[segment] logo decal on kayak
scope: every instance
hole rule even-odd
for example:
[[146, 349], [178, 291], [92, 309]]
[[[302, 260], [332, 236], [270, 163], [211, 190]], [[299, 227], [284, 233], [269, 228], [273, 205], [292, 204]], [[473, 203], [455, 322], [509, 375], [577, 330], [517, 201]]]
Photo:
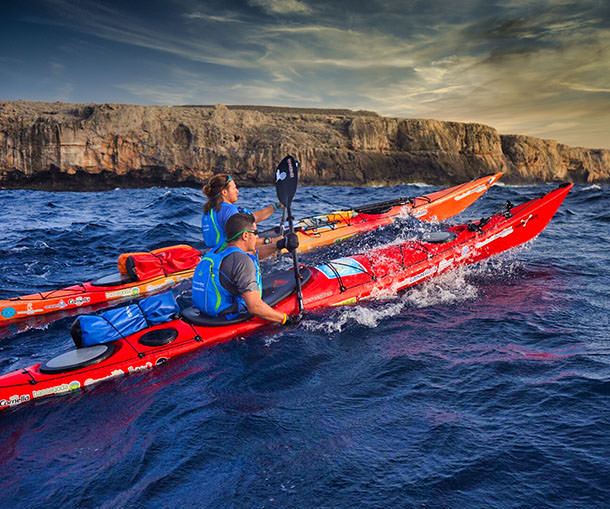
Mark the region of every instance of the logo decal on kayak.
[[412, 276], [407, 279], [408, 284], [412, 284], [432, 275], [437, 271], [437, 267], [435, 266], [436, 267], [431, 267], [420, 273], [416, 275]]
[[28, 316], [43, 312], [45, 311], [42, 309], [34, 309], [32, 303], [28, 303], [25, 311], [19, 311], [18, 314], [23, 315], [28, 315]]
[[323, 264], [315, 267], [329, 279], [336, 279], [340, 277], [344, 277], [359, 274], [366, 274], [367, 272], [365, 268], [355, 259], [351, 257], [344, 257], [332, 261], [326, 264]]
[[286, 172], [280, 172], [279, 167], [276, 171], [276, 182], [278, 182], [282, 180], [285, 180], [287, 176]]
[[152, 362], [147, 362], [143, 365], [139, 366], [129, 366], [128, 369], [128, 373], [134, 373], [148, 369], [152, 368], [153, 366]]
[[481, 185], [476, 188], [472, 189], [454, 197], [454, 200], [458, 201], [472, 194], [484, 192], [487, 188], [485, 185]]
[[58, 303], [50, 305], [44, 306], [45, 309], [62, 309], [66, 307], [68, 305], [63, 301], [65, 300], [60, 300]]
[[324, 292], [304, 299], [304, 303], [306, 304], [319, 300], [329, 297], [333, 295], [333, 292]]
[[59, 394], [71, 391], [80, 388], [80, 382], [76, 381], [73, 381], [69, 383], [64, 383], [58, 386], [54, 386], [46, 389], [36, 390], [32, 391], [32, 396], [35, 398], [41, 397], [53, 394]]
[[26, 394], [24, 395], [15, 395], [11, 396], [8, 400], [6, 399], [1, 399], [0, 402], [0, 407], [8, 406], [11, 407], [26, 402], [30, 400], [30, 395]]
[[417, 211], [412, 215], [416, 218], [420, 218], [428, 213], [428, 211], [427, 209], [424, 209]]
[[68, 300], [68, 304], [71, 305], [81, 306], [82, 305], [90, 302], [91, 298], [90, 297], [86, 297], [78, 296], [77, 298], [71, 299]]
[[110, 292], [106, 292], [105, 296], [108, 299], [119, 297], [139, 296], [140, 292], [140, 287], [131, 288], [120, 290]]
[[85, 386], [87, 386], [103, 381], [119, 376], [123, 375], [126, 373], [121, 369], [117, 369], [112, 371], [109, 375], [97, 379], [89, 378], [85, 380], [84, 385]]
[[13, 317], [16, 313], [15, 309], [11, 307], [7, 307], [3, 309], [2, 310], [0, 313], [2, 317], [8, 319]]
[[512, 226], [503, 230], [476, 244], [477, 249], [478, 248], [482, 247], [499, 238], [505, 237], [513, 233], [513, 229]]

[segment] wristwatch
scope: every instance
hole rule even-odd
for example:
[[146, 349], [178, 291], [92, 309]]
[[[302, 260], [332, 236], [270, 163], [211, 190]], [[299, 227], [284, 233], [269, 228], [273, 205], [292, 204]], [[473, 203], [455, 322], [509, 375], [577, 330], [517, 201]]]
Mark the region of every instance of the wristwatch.
[[262, 244], [267, 245], [271, 243], [271, 239], [269, 237], [265, 237]]

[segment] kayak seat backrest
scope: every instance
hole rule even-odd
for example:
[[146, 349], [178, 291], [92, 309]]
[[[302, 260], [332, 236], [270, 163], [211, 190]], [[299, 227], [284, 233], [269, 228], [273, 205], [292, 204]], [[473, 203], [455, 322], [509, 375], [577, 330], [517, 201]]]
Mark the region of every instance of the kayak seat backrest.
[[91, 281], [92, 286], [111, 287], [123, 285], [136, 281], [130, 276], [125, 274], [117, 273], [107, 275]]
[[[63, 373], [79, 369], [102, 362], [113, 354], [116, 348], [114, 344], [101, 344], [93, 346], [71, 350], [51, 359], [40, 366], [40, 372], [46, 374], [54, 374]], [[80, 387], [80, 384], [74, 387], [75, 389]]]
[[239, 315], [233, 319], [229, 320], [221, 316], [217, 317], [211, 317], [202, 313], [199, 309], [194, 306], [191, 306], [181, 310], [181, 316], [183, 320], [194, 325], [203, 326], [222, 326], [240, 323], [253, 317], [248, 313], [244, 313]]
[[456, 234], [452, 232], [446, 231], [439, 231], [437, 232], [429, 232], [423, 235], [422, 240], [423, 242], [430, 243], [439, 244], [448, 242], [453, 240], [456, 238]]
[[[289, 296], [294, 293], [296, 285], [293, 271], [279, 271], [266, 276], [263, 285], [263, 292], [262, 299], [272, 307]], [[234, 324], [242, 322], [251, 319], [252, 315], [248, 313], [244, 313], [231, 320], [228, 320], [222, 316], [216, 317], [210, 317], [202, 313], [196, 306], [191, 306], [180, 311], [182, 318], [187, 322], [195, 325], [204, 326], [220, 326]], [[301, 271], [301, 284], [305, 284], [311, 276], [311, 271], [304, 267]]]

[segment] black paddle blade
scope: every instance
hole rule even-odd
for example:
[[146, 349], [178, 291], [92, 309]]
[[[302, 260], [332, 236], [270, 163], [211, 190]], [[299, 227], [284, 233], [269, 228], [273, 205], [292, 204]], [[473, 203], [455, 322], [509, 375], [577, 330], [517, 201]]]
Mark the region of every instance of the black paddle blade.
[[284, 158], [279, 164], [275, 172], [275, 182], [278, 199], [287, 209], [289, 208], [295, 195], [298, 183], [298, 171], [301, 164], [294, 157], [289, 155]]

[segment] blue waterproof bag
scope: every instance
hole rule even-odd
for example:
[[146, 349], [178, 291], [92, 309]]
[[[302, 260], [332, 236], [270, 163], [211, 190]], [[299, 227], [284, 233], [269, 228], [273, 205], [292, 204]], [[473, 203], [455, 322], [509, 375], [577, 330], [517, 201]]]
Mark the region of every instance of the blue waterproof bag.
[[139, 306], [149, 326], [155, 325], [169, 321], [173, 319], [175, 315], [179, 313], [180, 309], [172, 292], [169, 291], [164, 293], [152, 296], [144, 299], [140, 301]]
[[179, 307], [171, 291], [145, 298], [139, 303], [107, 311], [99, 315], [82, 315], [76, 319], [71, 328], [71, 334], [77, 348], [86, 347], [111, 342], [135, 333], [148, 327], [169, 321], [180, 311]]

